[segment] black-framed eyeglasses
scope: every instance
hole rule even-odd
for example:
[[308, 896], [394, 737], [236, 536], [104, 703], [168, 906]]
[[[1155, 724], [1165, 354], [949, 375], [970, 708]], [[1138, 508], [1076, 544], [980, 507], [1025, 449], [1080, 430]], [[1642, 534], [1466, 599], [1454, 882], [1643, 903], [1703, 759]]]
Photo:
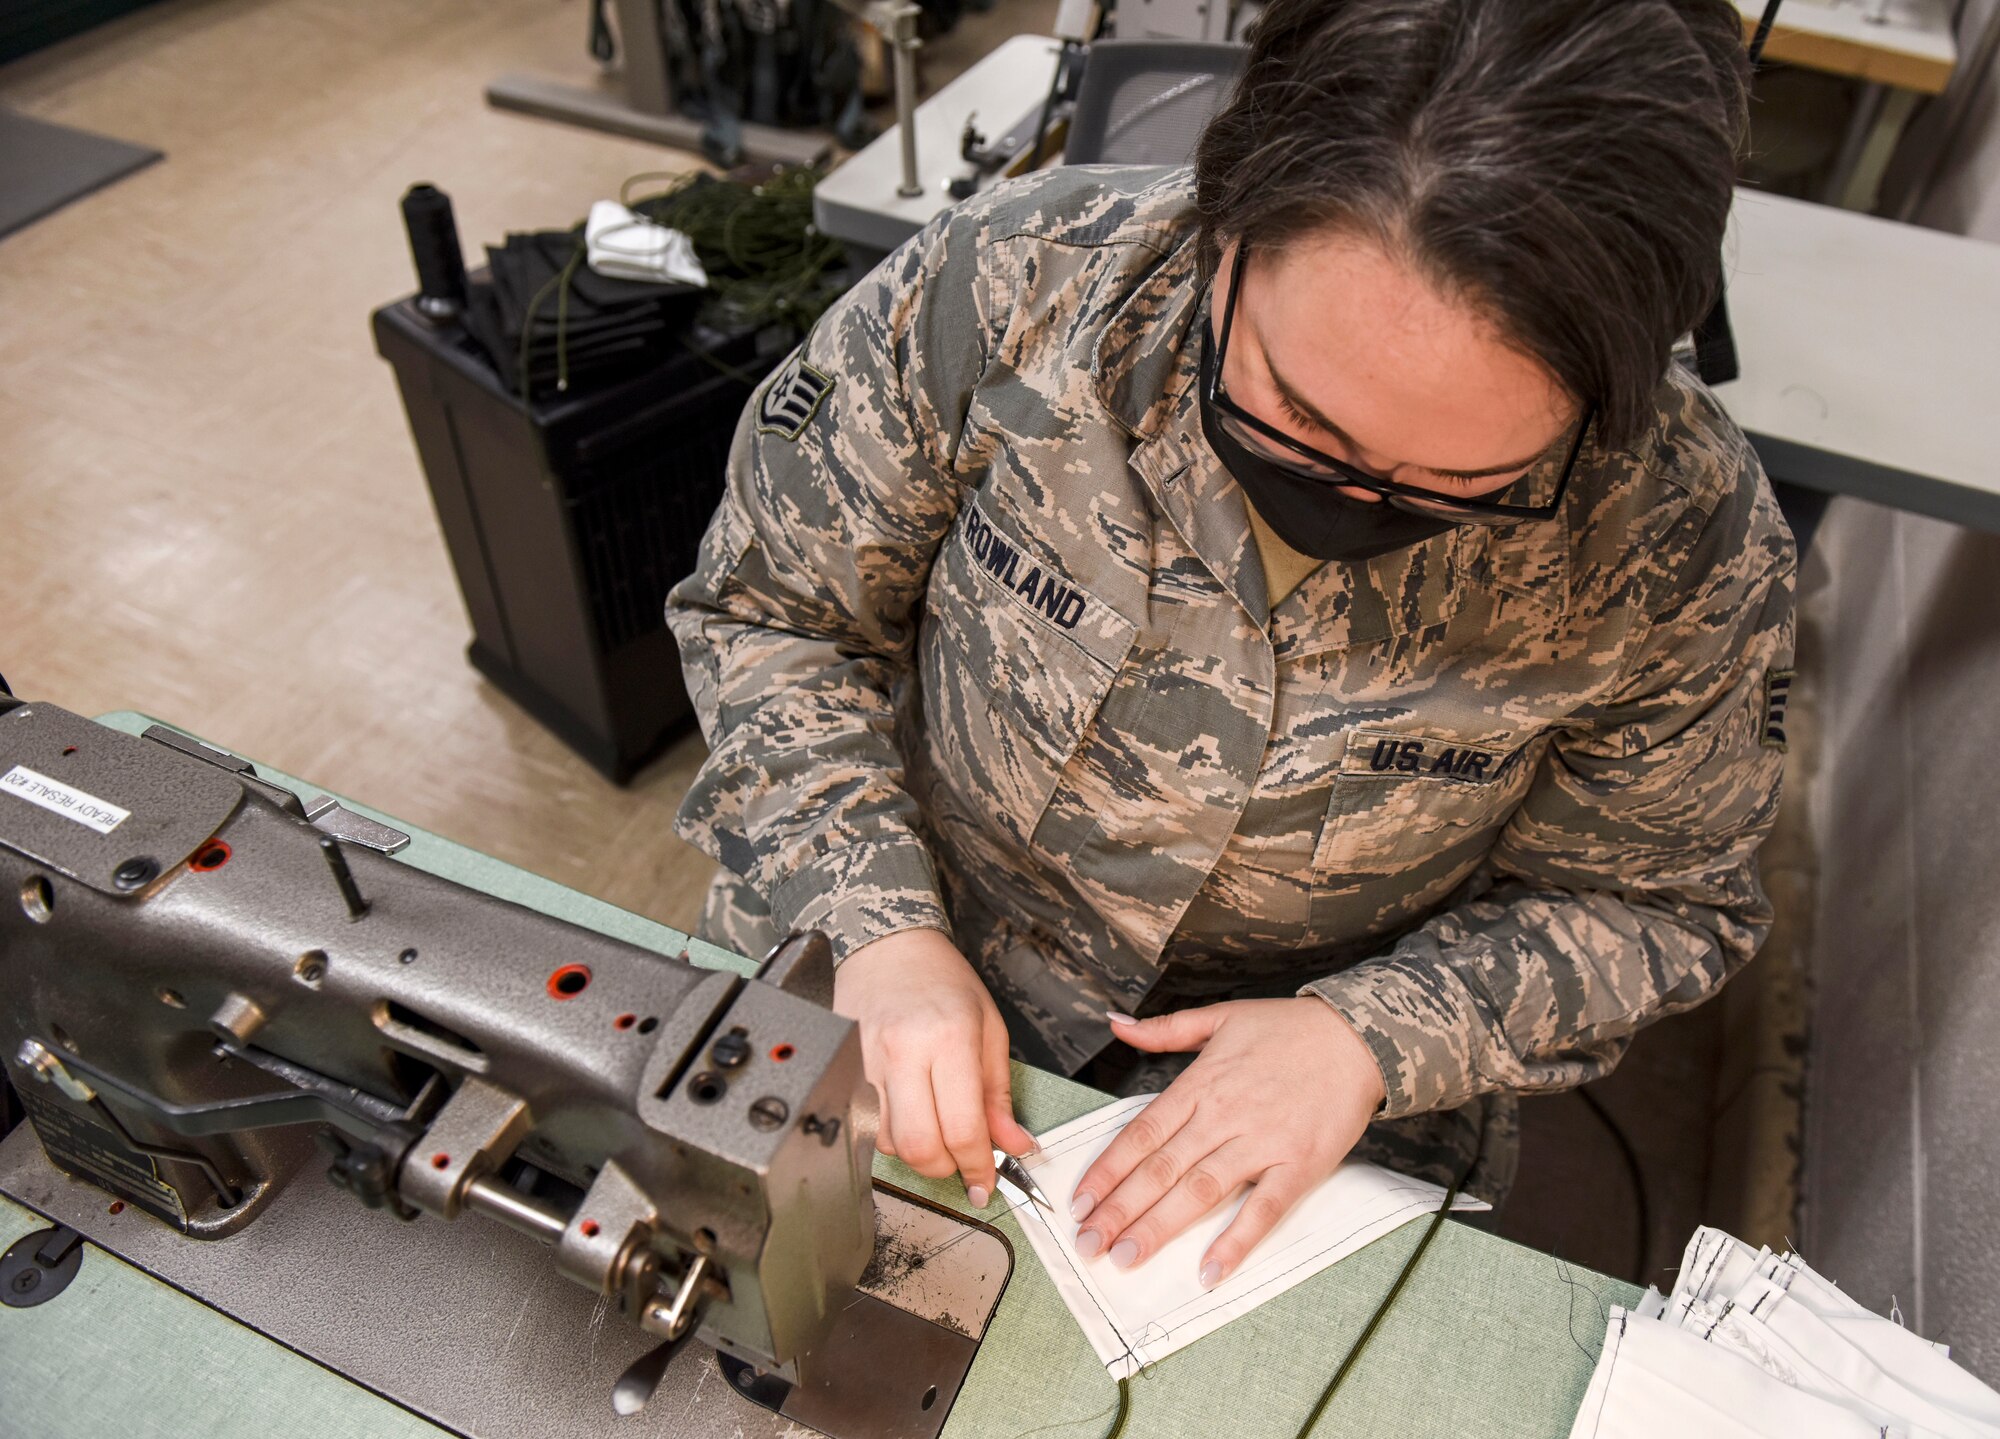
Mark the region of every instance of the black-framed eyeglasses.
[[[1209, 404], [1233, 438], [1267, 461], [1309, 481], [1366, 490], [1398, 509], [1462, 523], [1500, 525], [1552, 518], [1557, 513], [1595, 413], [1588, 405], [1572, 439], [1553, 495], [1545, 503], [1532, 505], [1508, 504], [1477, 497], [1463, 498], [1398, 483], [1371, 474], [1292, 437], [1242, 408], [1227, 395], [1221, 379], [1249, 244], [1239, 240], [1231, 269], [1229, 294], [1221, 318], [1220, 333], [1209, 354], [1209, 371], [1200, 378]], [[1521, 485], [1543, 468], [1539, 461], [1501, 491]]]

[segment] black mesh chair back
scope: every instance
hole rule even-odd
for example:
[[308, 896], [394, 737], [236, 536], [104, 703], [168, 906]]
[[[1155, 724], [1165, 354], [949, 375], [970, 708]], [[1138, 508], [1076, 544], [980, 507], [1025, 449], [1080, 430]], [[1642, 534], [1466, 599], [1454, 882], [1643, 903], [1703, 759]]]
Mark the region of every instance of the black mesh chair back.
[[1203, 128], [1225, 102], [1243, 66], [1247, 47], [1237, 43], [1140, 40], [1109, 40], [1092, 44], [1069, 127], [1064, 156], [1066, 163], [1152, 164], [1179, 165], [1189, 163]]

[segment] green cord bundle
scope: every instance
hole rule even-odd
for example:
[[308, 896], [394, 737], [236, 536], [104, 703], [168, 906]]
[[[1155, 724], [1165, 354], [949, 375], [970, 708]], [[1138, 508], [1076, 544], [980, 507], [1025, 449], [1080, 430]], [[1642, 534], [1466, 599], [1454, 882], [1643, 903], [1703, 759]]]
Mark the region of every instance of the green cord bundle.
[[[812, 219], [812, 194], [823, 172], [816, 166], [775, 167], [767, 177], [755, 182], [697, 174], [650, 172], [629, 177], [621, 187], [620, 202], [638, 214], [688, 235], [707, 274], [711, 296], [702, 318], [722, 329], [758, 329], [778, 324], [800, 338], [847, 286], [844, 245], [818, 231]], [[529, 357], [535, 317], [553, 290], [557, 298], [556, 356], [558, 393], [568, 391], [567, 306], [570, 283], [587, 256], [582, 222], [575, 226], [576, 248], [566, 266], [541, 287], [529, 303], [520, 346], [521, 394], [525, 402], [530, 396]], [[663, 191], [634, 201], [632, 189], [645, 181], [670, 181]], [[697, 349], [707, 363], [749, 384], [757, 380]]]
[[[781, 167], [757, 182], [697, 175], [641, 174], [621, 186], [620, 202], [649, 219], [688, 235], [707, 273], [720, 317], [735, 325], [756, 327], [777, 322], [803, 334], [845, 288], [845, 249], [839, 241], [818, 231], [813, 221], [813, 192], [822, 172], [814, 166]], [[630, 197], [636, 185], [661, 178], [672, 181], [664, 190], [635, 200]]]

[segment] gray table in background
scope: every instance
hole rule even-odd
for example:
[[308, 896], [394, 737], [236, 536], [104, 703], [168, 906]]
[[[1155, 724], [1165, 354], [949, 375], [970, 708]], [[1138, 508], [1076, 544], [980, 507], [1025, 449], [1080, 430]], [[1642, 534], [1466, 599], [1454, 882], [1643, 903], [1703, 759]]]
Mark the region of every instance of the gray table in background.
[[1725, 247], [1729, 301], [1743, 378], [1717, 387], [1717, 395], [1754, 442], [1773, 479], [1830, 494], [1844, 494], [1990, 531], [2000, 531], [2000, 470], [1994, 444], [2000, 437], [2000, 246], [1744, 189], [1739, 194]]

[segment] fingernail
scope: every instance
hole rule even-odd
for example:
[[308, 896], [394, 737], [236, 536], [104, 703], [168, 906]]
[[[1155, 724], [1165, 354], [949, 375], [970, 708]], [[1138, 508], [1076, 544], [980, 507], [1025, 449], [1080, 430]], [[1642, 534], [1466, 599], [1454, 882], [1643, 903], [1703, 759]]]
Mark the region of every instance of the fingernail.
[[1201, 1265], [1198, 1277], [1198, 1281], [1204, 1290], [1211, 1289], [1222, 1279], [1222, 1266], [1218, 1261], [1210, 1260]]
[[1103, 1248], [1104, 1238], [1097, 1230], [1085, 1229], [1078, 1234], [1075, 1246], [1078, 1254], [1085, 1259], [1094, 1258]]
[[1122, 1269], [1129, 1268], [1136, 1262], [1139, 1252], [1137, 1242], [1127, 1239], [1119, 1242], [1111, 1251], [1110, 1260], [1114, 1266]]
[[1082, 1223], [1093, 1210], [1097, 1201], [1093, 1195], [1087, 1192], [1079, 1192], [1073, 1198], [1071, 1206], [1071, 1215], [1074, 1222]]
[[1039, 1156], [1043, 1150], [1039, 1141], [1031, 1136], [1029, 1146], [1020, 1157], [1027, 1158]]
[[1106, 1010], [1107, 1020], [1114, 1024], [1136, 1025], [1139, 1021], [1135, 1017], [1115, 1010]]
[[979, 1185], [972, 1185], [967, 1187], [967, 1196], [972, 1207], [983, 1210], [988, 1205], [990, 1196], [987, 1187]]

